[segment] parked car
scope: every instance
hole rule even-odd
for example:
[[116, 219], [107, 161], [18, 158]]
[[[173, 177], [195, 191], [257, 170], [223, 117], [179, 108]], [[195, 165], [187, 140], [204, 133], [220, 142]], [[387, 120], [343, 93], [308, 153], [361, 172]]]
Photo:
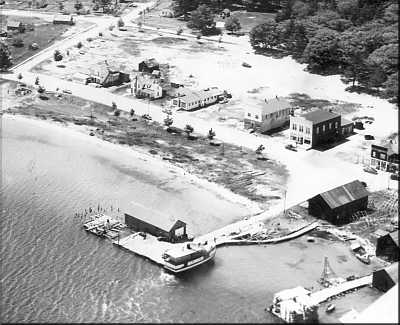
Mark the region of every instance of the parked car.
[[395, 173], [394, 173], [390, 175], [390, 178], [393, 180], [400, 181], [400, 177], [399, 174]]
[[288, 144], [284, 147], [287, 149], [293, 151], [297, 151], [296, 147], [292, 144]]
[[251, 65], [245, 62], [243, 62], [242, 65], [244, 67], [251, 68]]
[[367, 134], [368, 135], [364, 135], [365, 140], [374, 140], [375, 139], [374, 136]]
[[376, 174], [374, 175], [378, 174], [378, 171], [375, 169], [371, 167], [368, 166], [363, 169], [366, 173], [367, 172], [372, 174]]
[[72, 94], [71, 90], [65, 89], [63, 90], [62, 91], [62, 92], [68, 94]]
[[142, 118], [148, 120], [152, 120], [152, 117], [148, 114], [144, 114], [143, 113]]

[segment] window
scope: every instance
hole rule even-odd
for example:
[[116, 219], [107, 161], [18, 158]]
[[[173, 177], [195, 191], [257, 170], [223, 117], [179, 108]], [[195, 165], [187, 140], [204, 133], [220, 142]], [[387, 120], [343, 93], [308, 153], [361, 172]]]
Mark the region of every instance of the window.
[[299, 132], [303, 132], [303, 125], [299, 125]]
[[310, 140], [306, 139], [304, 141], [305, 144], [310, 144]]
[[316, 130], [316, 134], [319, 134], [319, 127], [317, 127]]
[[335, 122], [335, 127], [337, 130], [338, 126], [338, 122]]
[[310, 128], [308, 127], [306, 127], [306, 134], [310, 134]]
[[380, 153], [380, 159], [385, 160], [386, 158], [386, 157], [385, 153]]
[[293, 124], [292, 127], [293, 130], [297, 130], [297, 125], [295, 124]]
[[325, 128], [325, 123], [322, 127], [322, 132], [325, 132], [326, 126]]
[[248, 117], [251, 117], [251, 113], [248, 113]]
[[329, 129], [332, 129], [332, 122], [330, 122], [329, 125]]
[[258, 119], [259, 118], [258, 115], [255, 115], [255, 119]]
[[296, 137], [294, 136], [289, 137], [292, 139], [290, 140], [296, 140]]
[[374, 151], [372, 151], [372, 157], [376, 157], [376, 152]]

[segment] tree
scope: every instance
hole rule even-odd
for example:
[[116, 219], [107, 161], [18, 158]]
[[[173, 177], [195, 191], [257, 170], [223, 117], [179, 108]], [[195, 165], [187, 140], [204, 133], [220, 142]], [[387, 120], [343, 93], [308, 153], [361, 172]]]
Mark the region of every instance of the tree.
[[197, 1], [189, 0], [173, 0], [173, 9], [174, 13], [176, 16], [180, 16], [185, 14], [191, 11], [195, 10], [198, 5], [198, 3]]
[[398, 102], [398, 95], [399, 97], [398, 91], [399, 93], [398, 84], [398, 79], [399, 77], [398, 72], [396, 72], [388, 77], [386, 82], [384, 84], [385, 89], [384, 92], [386, 96], [391, 97], [396, 99], [396, 102]]
[[387, 74], [392, 74], [398, 71], [398, 44], [391, 44], [385, 45], [380, 47], [371, 53], [368, 58], [368, 61], [378, 66]]
[[81, 41], [79, 41], [76, 46], [79, 50], [83, 45]]
[[122, 18], [119, 18], [118, 23], [118, 27], [123, 27], [125, 24]]
[[316, 33], [316, 34], [309, 42], [306, 47], [303, 54], [303, 58], [309, 65], [310, 69], [321, 69], [323, 70], [330, 67], [334, 65], [338, 62], [338, 42], [339, 34], [335, 31], [325, 28], [323, 28]]
[[117, 110], [117, 105], [113, 100], [112, 104], [112, 108], [113, 110]]
[[191, 133], [195, 132], [194, 131], [194, 129], [191, 125], [187, 124], [184, 129], [184, 131], [187, 135], [189, 137]]
[[23, 77], [21, 73], [19, 73], [17, 77], [19, 80], [23, 79]]
[[188, 27], [193, 29], [197, 29], [199, 30], [204, 34], [209, 34], [215, 32], [215, 26], [214, 17], [212, 12], [210, 8], [205, 5], [200, 5], [197, 9], [192, 12], [190, 20], [188, 23]]
[[63, 57], [60, 51], [59, 50], [55, 50], [54, 53], [54, 60], [56, 61], [60, 61], [64, 58]]
[[265, 150], [265, 146], [261, 144], [260, 146], [259, 144], [259, 146], [255, 151], [256, 154], [263, 154], [261, 153]]
[[208, 132], [208, 138], [209, 140], [213, 140], [216, 135], [215, 131], [211, 128]]
[[114, 112], [114, 116], [118, 117], [119, 115], [120, 117], [121, 110], [117, 109], [115, 109]]
[[136, 110], [132, 109], [130, 111], [130, 117], [133, 117], [135, 113], [135, 111]]
[[60, 12], [64, 11], [64, 6], [63, 2], [60, 1], [59, 4], [59, 11], [62, 11]]
[[252, 28], [250, 32], [250, 42], [252, 46], [256, 49], [270, 49], [276, 47], [280, 42], [280, 36], [277, 29], [278, 25], [273, 19], [267, 19], [265, 22]]
[[35, 81], [35, 85], [39, 85], [40, 81], [39, 82], [39, 77], [36, 77]]
[[241, 29], [241, 25], [239, 19], [235, 16], [232, 16], [228, 17], [225, 23], [225, 28], [233, 33], [238, 31]]
[[358, 0], [337, 0], [336, 7], [337, 5], [337, 10], [342, 17], [346, 19], [349, 19], [353, 21], [355, 17], [358, 13]]
[[0, 42], [0, 69], [1, 71], [5, 71], [6, 70], [12, 66], [12, 57], [7, 44], [4, 42]]
[[74, 5], [74, 9], [75, 8], [78, 13], [83, 7], [82, 3], [78, 0], [77, 0]]
[[297, 1], [293, 4], [292, 9], [291, 17], [302, 18], [304, 18], [308, 16], [311, 12], [310, 6], [302, 1]]
[[173, 120], [171, 116], [171, 115], [168, 114], [166, 118], [164, 120], [164, 125], [168, 127], [168, 128], [173, 124]]
[[39, 85], [38, 90], [37, 88], [38, 93], [42, 94], [43, 93], [47, 90], [42, 86]]

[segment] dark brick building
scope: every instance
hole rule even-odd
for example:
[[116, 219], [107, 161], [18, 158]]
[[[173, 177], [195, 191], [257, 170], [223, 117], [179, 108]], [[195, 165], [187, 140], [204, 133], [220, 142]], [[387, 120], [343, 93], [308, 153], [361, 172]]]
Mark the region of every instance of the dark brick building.
[[309, 205], [308, 210], [309, 214], [315, 217], [327, 220], [328, 221], [333, 224], [344, 224], [350, 222], [353, 214], [358, 211], [367, 210], [369, 192], [365, 188], [360, 181], [356, 180], [335, 188], [329, 191], [319, 194], [308, 200]]
[[377, 238], [376, 249], [376, 256], [380, 257], [384, 257], [392, 261], [398, 261], [399, 259], [399, 248], [398, 235], [398, 231], [388, 233], [384, 234]]

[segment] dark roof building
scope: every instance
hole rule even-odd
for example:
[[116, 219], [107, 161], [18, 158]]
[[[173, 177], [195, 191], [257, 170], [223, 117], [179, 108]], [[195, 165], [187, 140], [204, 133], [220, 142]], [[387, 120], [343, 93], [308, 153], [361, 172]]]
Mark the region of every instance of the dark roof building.
[[340, 186], [320, 194], [308, 200], [309, 204], [308, 211], [313, 216], [324, 219], [334, 224], [342, 224], [350, 222], [354, 213], [367, 209], [369, 192], [365, 188], [360, 181], [357, 180]]
[[398, 283], [398, 262], [396, 262], [385, 268], [373, 272], [373, 276], [372, 285], [379, 290], [386, 292]]
[[17, 30], [21, 32], [23, 32], [25, 29], [25, 27], [23, 23], [19, 21], [8, 21], [7, 24], [7, 30]]
[[187, 241], [188, 237], [186, 231], [186, 223], [180, 220], [176, 220], [172, 221], [167, 218], [157, 217], [156, 221], [152, 216], [148, 216], [145, 220], [137, 218], [129, 214], [125, 213], [125, 222], [128, 227], [136, 231], [140, 232], [144, 232], [152, 235], [156, 237], [160, 237], [170, 242], [180, 242]]
[[144, 72], [151, 73], [156, 70], [160, 70], [160, 66], [158, 62], [153, 58], [150, 59], [146, 60], [139, 63], [138, 68], [140, 72]]
[[305, 119], [312, 122], [314, 124], [318, 124], [333, 119], [337, 117], [339, 117], [341, 116], [335, 113], [324, 110], [316, 110], [302, 115], [301, 116]]
[[398, 261], [399, 259], [399, 250], [398, 231], [394, 231], [389, 233], [383, 234], [381, 234], [381, 236], [377, 238], [376, 249], [376, 256], [381, 257], [383, 257], [391, 261]]

